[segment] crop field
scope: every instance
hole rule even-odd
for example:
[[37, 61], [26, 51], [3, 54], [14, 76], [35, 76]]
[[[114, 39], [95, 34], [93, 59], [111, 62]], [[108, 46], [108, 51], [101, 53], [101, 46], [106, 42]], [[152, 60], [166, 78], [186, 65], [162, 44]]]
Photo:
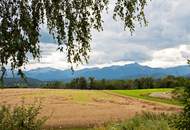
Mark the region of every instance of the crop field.
[[[142, 111], [161, 112], [165, 112], [169, 113], [173, 112], [177, 112], [181, 110], [178, 106], [169, 104], [163, 104], [157, 103], [155, 99], [153, 101], [155, 102], [150, 102], [147, 100], [139, 100], [135, 98], [142, 98], [140, 92], [136, 90], [120, 90], [116, 91], [100, 90], [71, 90], [49, 89], [2, 89], [0, 92], [0, 104], [8, 104], [13, 106], [16, 105], [21, 104], [23, 98], [26, 104], [30, 104], [37, 100], [41, 100], [42, 105], [41, 116], [50, 116], [49, 120], [46, 122], [45, 126], [49, 128], [57, 128], [61, 129], [66, 128], [85, 128], [90, 127], [99, 126], [106, 123], [125, 120], [133, 117], [137, 113], [141, 113]], [[152, 91], [166, 91], [166, 89], [157, 89]], [[144, 92], [145, 91], [151, 92], [151, 90], [140, 90]], [[158, 102], [163, 101], [157, 100]]]

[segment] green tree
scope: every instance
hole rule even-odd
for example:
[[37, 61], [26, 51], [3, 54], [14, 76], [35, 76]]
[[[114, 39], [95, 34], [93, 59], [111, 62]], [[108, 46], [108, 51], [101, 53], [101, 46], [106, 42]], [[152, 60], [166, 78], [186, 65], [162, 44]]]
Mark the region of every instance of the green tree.
[[134, 89], [134, 81], [132, 80], [127, 80], [125, 85], [125, 89]]
[[89, 79], [89, 88], [92, 89], [94, 88], [95, 84], [95, 79], [96, 78], [92, 77], [87, 78]]
[[142, 89], [142, 85], [140, 79], [136, 79], [135, 78], [134, 83], [135, 88]]
[[78, 89], [79, 85], [79, 78], [77, 78], [73, 79], [70, 83], [70, 86], [71, 88]]
[[172, 88], [177, 87], [177, 82], [176, 77], [172, 76], [168, 76], [164, 78], [162, 79], [161, 79], [160, 83], [160, 87], [165, 88]]
[[145, 78], [144, 79], [144, 84], [143, 88], [154, 88], [154, 81], [152, 77], [147, 77]]
[[[58, 50], [63, 51], [65, 50], [67, 54], [67, 61], [72, 64], [77, 63], [75, 64], [86, 62], [88, 61], [90, 48], [90, 42], [92, 38], [91, 32], [93, 28], [98, 31], [104, 30], [102, 25], [103, 21], [102, 16], [103, 11], [107, 10], [108, 6], [109, 0], [1, 0], [0, 3], [0, 65], [2, 69], [8, 65], [11, 65], [12, 70], [18, 69], [18, 74], [23, 77], [23, 75], [21, 67], [28, 63], [29, 54], [35, 59], [39, 59], [40, 55], [40, 51], [39, 40], [40, 35], [41, 25], [46, 24], [49, 32], [58, 44]], [[113, 17], [115, 20], [119, 19], [123, 20], [124, 28], [129, 29], [132, 33], [135, 29], [135, 22], [137, 21], [141, 24], [147, 24], [144, 12], [145, 5], [146, 5], [148, 0], [116, 0], [114, 10]]]
[[49, 88], [53, 88], [51, 89], [58, 88], [65, 88], [65, 85], [63, 81], [53, 81], [49, 82], [46, 84], [47, 85], [43, 87], [47, 88], [45, 87]]
[[87, 89], [87, 81], [84, 77], [80, 77], [79, 80], [79, 84], [78, 85], [79, 89]]
[[176, 115], [174, 115], [173, 120], [172, 119], [171, 124], [175, 127], [180, 130], [189, 130], [190, 128], [190, 81], [186, 81], [185, 89], [183, 94], [182, 99], [184, 106], [183, 110], [180, 114]]
[[[185, 80], [183, 83], [183, 84], [185, 87], [183, 94], [182, 99], [184, 106], [183, 110], [179, 115], [175, 116], [171, 122], [171, 124], [175, 127], [180, 130], [189, 130], [190, 128], [190, 80]], [[188, 60], [188, 64], [190, 64], [190, 60]]]

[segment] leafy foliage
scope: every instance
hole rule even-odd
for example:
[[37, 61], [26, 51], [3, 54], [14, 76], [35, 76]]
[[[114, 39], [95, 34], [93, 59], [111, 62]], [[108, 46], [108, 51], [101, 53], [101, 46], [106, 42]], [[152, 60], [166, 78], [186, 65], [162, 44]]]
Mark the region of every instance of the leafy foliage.
[[37, 118], [38, 115], [41, 108], [41, 106], [37, 104], [33, 104], [29, 106], [25, 106], [24, 103], [20, 106], [16, 106], [12, 108], [11, 106], [6, 105], [2, 105], [0, 108], [0, 130], [41, 130], [43, 125], [47, 119], [46, 117], [40, 118], [42, 119]]
[[[182, 83], [187, 85], [185, 85], [185, 88], [183, 92], [182, 99], [184, 106], [184, 108], [182, 112], [178, 115], [174, 115], [173, 119], [175, 119], [171, 121], [171, 125], [175, 127], [180, 130], [189, 130], [190, 128], [190, 81], [186, 81]], [[190, 64], [190, 60], [188, 60], [188, 64]]]
[[182, 101], [183, 99], [184, 108], [182, 112], [178, 115], [174, 115], [173, 120], [171, 122], [172, 126], [173, 126], [180, 130], [189, 130], [190, 128], [190, 82], [186, 82], [186, 84], [187, 84], [183, 93], [184, 93], [183, 96]]
[[[183, 88], [187, 86], [186, 82], [190, 81], [190, 79], [189, 79], [185, 77], [180, 77], [168, 76], [160, 79], [154, 79], [150, 77], [144, 77], [132, 80], [105, 80], [107, 79], [98, 80], [93, 77], [89, 77], [88, 79], [83, 77], [75, 78], [69, 82], [63, 83], [65, 82], [59, 81], [54, 81], [45, 83], [47, 84], [42, 84], [42, 87], [49, 88], [59, 88], [82, 89], [95, 89], [99, 90], [106, 89], [114, 90], [131, 89], [142, 89], [161, 88], [174, 88], [179, 87], [177, 88], [183, 91]], [[177, 89], [175, 90], [177, 91], [173, 92], [176, 96], [177, 99], [181, 95]]]
[[49, 82], [44, 85], [43, 83], [40, 87], [45, 88], [53, 89], [57, 89], [61, 88], [64, 89], [65, 88], [66, 90], [65, 83], [61, 81], [52, 81], [54, 82]]
[[[6, 65], [11, 65], [12, 69], [18, 68], [19, 69], [18, 73], [23, 77], [23, 75], [21, 67], [28, 63], [30, 54], [33, 59], [39, 59], [40, 55], [40, 50], [39, 41], [41, 25], [45, 24], [50, 33], [58, 44], [58, 50], [62, 51], [66, 50], [67, 59], [71, 64], [76, 63], [80, 63], [87, 62], [89, 57], [90, 46], [91, 34], [92, 28], [99, 31], [103, 30], [102, 22], [103, 24], [102, 14], [104, 10], [107, 10], [108, 6], [109, 0], [1, 0], [0, 3], [0, 59], [2, 74], [3, 79]], [[119, 17], [123, 21], [125, 29], [129, 29], [132, 33], [135, 29], [135, 22], [138, 21], [142, 24], [142, 23], [147, 24], [144, 13], [144, 9], [146, 4], [147, 4], [147, 0], [116, 0], [113, 17], [116, 21]]]

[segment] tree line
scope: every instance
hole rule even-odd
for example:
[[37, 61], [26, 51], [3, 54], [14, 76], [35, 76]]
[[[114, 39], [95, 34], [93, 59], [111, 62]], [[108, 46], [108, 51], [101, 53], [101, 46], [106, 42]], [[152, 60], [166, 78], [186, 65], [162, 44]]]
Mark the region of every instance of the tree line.
[[180, 87], [184, 87], [186, 86], [185, 82], [190, 81], [190, 79], [186, 77], [184, 77], [166, 76], [166, 77], [155, 79], [151, 77], [144, 77], [136, 79], [124, 80], [105, 80], [107, 79], [98, 80], [93, 77], [86, 78], [84, 77], [80, 77], [72, 79], [71, 81], [66, 83], [62, 81], [54, 81], [48, 82], [45, 84], [44, 84], [40, 86], [44, 88], [67, 89], [92, 89], [99, 90], [110, 89], [114, 90], [118, 89], [140, 89], [159, 88], [171, 88]]

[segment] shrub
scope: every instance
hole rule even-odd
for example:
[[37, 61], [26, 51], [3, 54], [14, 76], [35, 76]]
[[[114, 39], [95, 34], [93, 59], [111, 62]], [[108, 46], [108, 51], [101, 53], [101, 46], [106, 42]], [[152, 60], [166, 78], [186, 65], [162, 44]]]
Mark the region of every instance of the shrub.
[[179, 115], [175, 115], [173, 116], [173, 120], [171, 121], [171, 125], [180, 130], [190, 130], [190, 82], [188, 82], [190, 81], [186, 82], [186, 86], [184, 91], [183, 98], [184, 109], [183, 110]]
[[41, 130], [43, 125], [47, 119], [47, 117], [38, 118], [39, 112], [41, 109], [41, 103], [36, 103], [29, 105], [24, 105], [24, 101], [23, 100], [22, 105], [18, 106], [12, 107], [8, 105], [4, 105], [0, 106], [0, 130]]

